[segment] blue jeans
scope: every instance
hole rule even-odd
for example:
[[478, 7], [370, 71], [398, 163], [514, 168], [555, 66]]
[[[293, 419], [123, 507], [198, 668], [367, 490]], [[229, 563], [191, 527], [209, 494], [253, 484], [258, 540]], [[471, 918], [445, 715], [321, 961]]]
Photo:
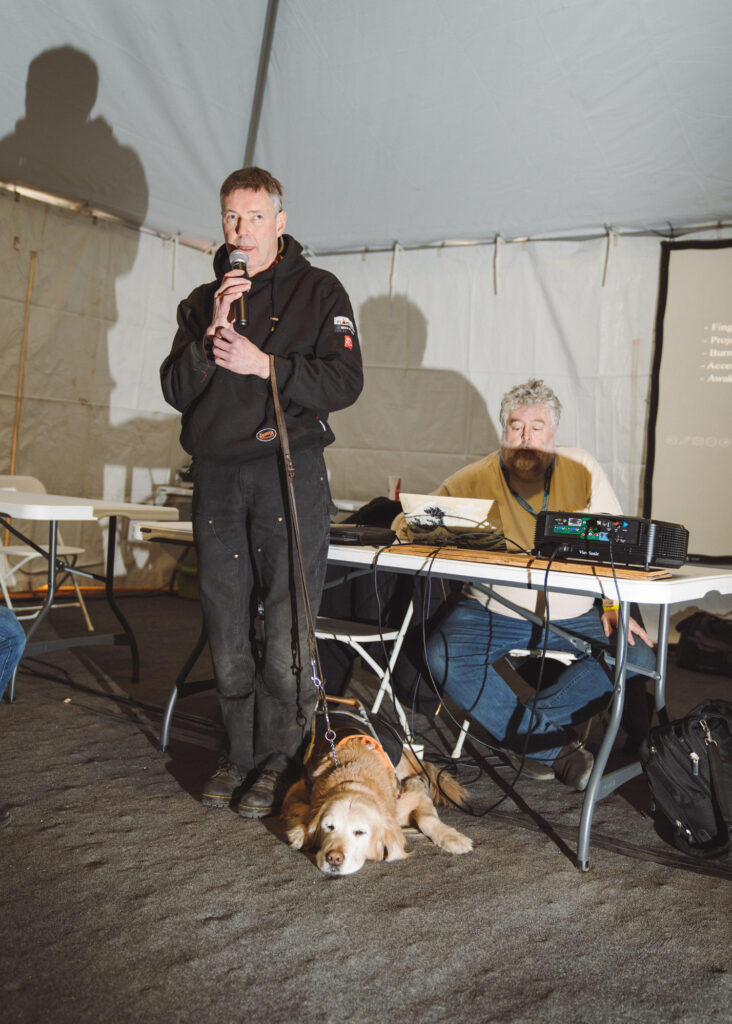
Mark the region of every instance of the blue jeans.
[[[229, 464], [194, 461], [193, 529], [198, 561], [199, 594], [213, 663], [218, 699], [228, 740], [228, 759], [245, 774], [254, 768], [284, 771], [297, 753], [314, 710], [317, 694], [311, 680], [310, 660], [297, 561], [281, 459], [276, 452], [250, 462]], [[322, 449], [293, 451], [294, 484], [306, 579], [313, 616], [317, 613], [325, 574], [332, 507]], [[253, 634], [258, 605], [263, 606], [264, 640], [258, 645]]]
[[[562, 672], [557, 682], [543, 689], [524, 706], [492, 666], [512, 649], [542, 649], [544, 629], [525, 620], [494, 613], [472, 598], [463, 597], [431, 635], [427, 649], [428, 664], [436, 682], [450, 698], [486, 729], [498, 742], [526, 752], [538, 761], [551, 764], [571, 738], [568, 727], [584, 720], [606, 706], [613, 687], [612, 672], [590, 656], [582, 655]], [[593, 608], [584, 615], [555, 623], [564, 629], [609, 644], [602, 627], [600, 610]], [[656, 664], [655, 651], [636, 636], [634, 646], [628, 646], [628, 678], [633, 677], [632, 664], [654, 671]], [[576, 652], [569, 642], [549, 631], [547, 650]]]
[[23, 628], [13, 612], [5, 607], [0, 607], [0, 697], [1, 699], [7, 685], [10, 681], [19, 662], [26, 642], [26, 636]]

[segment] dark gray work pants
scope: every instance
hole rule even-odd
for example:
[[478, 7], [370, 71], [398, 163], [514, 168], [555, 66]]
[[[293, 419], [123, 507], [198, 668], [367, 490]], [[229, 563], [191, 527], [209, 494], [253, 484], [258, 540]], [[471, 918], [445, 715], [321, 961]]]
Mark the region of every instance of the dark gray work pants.
[[[240, 465], [194, 461], [193, 529], [198, 561], [199, 592], [212, 658], [219, 702], [229, 745], [228, 758], [245, 774], [254, 768], [283, 771], [297, 753], [315, 707], [317, 694], [313, 685], [299, 571], [281, 457], [276, 453]], [[314, 618], [317, 613], [325, 574], [332, 504], [321, 448], [293, 452], [294, 486], [308, 591]], [[263, 643], [254, 644], [255, 618], [259, 604], [263, 610]]]

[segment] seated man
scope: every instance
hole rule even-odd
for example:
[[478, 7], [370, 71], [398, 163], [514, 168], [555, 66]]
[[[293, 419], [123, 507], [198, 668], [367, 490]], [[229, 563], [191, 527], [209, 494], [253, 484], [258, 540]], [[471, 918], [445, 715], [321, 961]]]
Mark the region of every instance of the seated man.
[[[528, 754], [523, 769], [534, 779], [559, 779], [576, 790], [586, 789], [594, 758], [572, 734], [571, 726], [588, 718], [606, 705], [613, 686], [607, 672], [594, 658], [582, 655], [563, 671], [557, 682], [542, 689], [524, 706], [492, 666], [513, 649], [542, 648], [544, 629], [468, 584], [459, 599], [427, 641], [427, 660], [434, 679], [444, 692], [509, 750], [505, 751], [511, 764], [519, 764], [517, 754]], [[533, 379], [508, 391], [501, 401], [500, 420], [502, 431], [501, 449], [451, 475], [435, 494], [494, 499], [498, 504], [508, 551], [533, 549], [536, 519], [540, 510], [554, 510], [620, 514], [620, 505], [603, 469], [591, 455], [580, 449], [553, 446], [562, 407], [556, 395], [543, 381]], [[605, 643], [617, 627], [618, 605], [606, 599], [601, 612], [591, 597], [552, 593], [549, 600], [550, 621], [564, 629]], [[644, 630], [632, 617], [629, 624], [628, 677], [632, 677], [631, 663], [646, 669], [656, 669], [652, 643]], [[497, 586], [495, 591], [536, 615], [545, 616], [544, 592]], [[546, 648], [578, 653], [567, 640], [550, 631]], [[392, 525], [402, 539], [406, 536], [403, 516]]]
[[[8, 683], [9, 683], [20, 660], [25, 644], [26, 637], [23, 628], [13, 612], [4, 606], [0, 606], [0, 701]], [[4, 827], [10, 823], [10, 813], [4, 808], [0, 807], [0, 828]]]

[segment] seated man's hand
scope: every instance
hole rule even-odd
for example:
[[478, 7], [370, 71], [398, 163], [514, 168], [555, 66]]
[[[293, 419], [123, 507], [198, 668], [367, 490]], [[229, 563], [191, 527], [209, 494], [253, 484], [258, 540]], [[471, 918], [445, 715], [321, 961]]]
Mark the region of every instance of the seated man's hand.
[[[634, 636], [639, 637], [649, 648], [654, 646], [648, 634], [638, 622], [631, 616], [628, 625], [628, 642], [631, 646], [635, 644]], [[605, 635], [609, 638], [617, 628], [618, 624], [618, 609], [606, 609], [603, 613], [601, 619], [602, 624]]]

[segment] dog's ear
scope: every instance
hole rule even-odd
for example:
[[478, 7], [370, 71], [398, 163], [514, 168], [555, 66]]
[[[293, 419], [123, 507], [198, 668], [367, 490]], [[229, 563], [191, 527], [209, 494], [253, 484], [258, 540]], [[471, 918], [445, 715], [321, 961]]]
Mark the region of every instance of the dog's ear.
[[400, 859], [404, 859], [408, 856], [402, 831], [396, 822], [387, 821], [382, 823], [381, 827], [374, 833], [368, 855], [368, 859], [392, 861]]
[[305, 824], [307, 828], [307, 832], [308, 838], [312, 838], [316, 833], [320, 825], [324, 805], [322, 804], [315, 806], [311, 804], [309, 810], [308, 818]]

